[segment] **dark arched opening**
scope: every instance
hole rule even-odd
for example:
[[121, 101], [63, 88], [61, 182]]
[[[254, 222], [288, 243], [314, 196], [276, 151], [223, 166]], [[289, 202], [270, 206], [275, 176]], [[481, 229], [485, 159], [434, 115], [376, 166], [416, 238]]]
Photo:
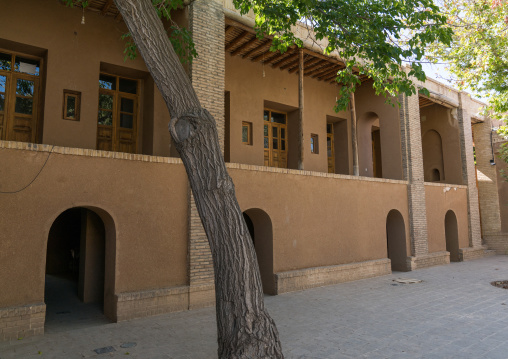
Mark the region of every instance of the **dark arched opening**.
[[457, 262], [459, 261], [459, 253], [458, 230], [458, 226], [456, 217], [455, 213], [451, 210], [446, 213], [445, 220], [445, 229], [446, 245], [446, 249], [450, 254], [450, 261]]
[[386, 222], [387, 250], [388, 257], [391, 261], [392, 270], [397, 271], [407, 271], [407, 259], [406, 236], [404, 220], [402, 214], [396, 210], [391, 210], [388, 214]]
[[444, 179], [444, 166], [442, 142], [440, 134], [434, 130], [429, 130], [423, 135], [422, 142], [422, 146], [424, 170], [424, 180], [427, 182], [438, 182]]
[[276, 293], [273, 268], [273, 238], [272, 223], [270, 218], [267, 213], [260, 209], [249, 209], [243, 213], [250, 233], [253, 240], [261, 276], [264, 293], [275, 295]]
[[435, 168], [434, 168], [431, 173], [431, 181], [434, 182], [439, 182], [441, 180], [441, 176], [439, 170]]
[[106, 258], [111, 255], [111, 247], [108, 251], [106, 244], [107, 231], [104, 222], [98, 214], [88, 208], [73, 208], [65, 211], [58, 216], [53, 223], [48, 236], [46, 262], [45, 289], [46, 318], [45, 323], [46, 331], [59, 331], [86, 325], [108, 323], [105, 314], [114, 320], [111, 309], [113, 305], [111, 293], [114, 275], [111, 271], [111, 263], [107, 264]]

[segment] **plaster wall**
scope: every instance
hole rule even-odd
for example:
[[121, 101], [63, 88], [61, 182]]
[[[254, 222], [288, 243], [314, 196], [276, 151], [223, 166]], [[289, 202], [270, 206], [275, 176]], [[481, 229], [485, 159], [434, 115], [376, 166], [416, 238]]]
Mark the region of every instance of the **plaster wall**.
[[[36, 177], [42, 166], [45, 166], [32, 185], [16, 193], [0, 193], [0, 288], [0, 308], [28, 303], [44, 302], [44, 283], [47, 243], [49, 231], [56, 218], [68, 208], [83, 207], [90, 209], [100, 216], [106, 227], [106, 295], [128, 292], [187, 285], [188, 207], [188, 186], [184, 167], [179, 163], [157, 163], [57, 153], [51, 153], [48, 160], [48, 152], [0, 148], [0, 192], [18, 191]], [[116, 155], [113, 153], [101, 152], [105, 155]]]
[[371, 82], [364, 82], [356, 91], [355, 95], [358, 141], [359, 172], [360, 176], [373, 177], [372, 156], [372, 143], [371, 132], [373, 123], [379, 123], [382, 161], [382, 172], [383, 178], [392, 179], [402, 179], [402, 150], [401, 150], [399, 109], [397, 105], [393, 106], [386, 103], [386, 98], [376, 95]]
[[[288, 168], [296, 168], [298, 117], [298, 76], [260, 63], [241, 59], [241, 57], [226, 55], [226, 66], [225, 85], [226, 91], [230, 91], [230, 136], [229, 140], [230, 148], [230, 162], [258, 165], [264, 165], [263, 138], [263, 111], [265, 107], [288, 113]], [[318, 81], [309, 77], [304, 77], [304, 119], [303, 123], [304, 141], [304, 169], [313, 171], [328, 172], [326, 145], [326, 131], [327, 115], [340, 119], [349, 119], [349, 112], [342, 112], [336, 113], [333, 109], [338, 91], [337, 86]], [[242, 121], [252, 122], [252, 145], [246, 145], [241, 143], [241, 131]], [[310, 134], [317, 134], [319, 139], [319, 154], [310, 153]]]
[[273, 229], [273, 269], [275, 273], [292, 270], [357, 262], [387, 258], [386, 222], [388, 213], [394, 208], [403, 215], [406, 231], [407, 247], [409, 251], [409, 233], [407, 199], [407, 188], [404, 182], [388, 182], [381, 180], [362, 180], [357, 177], [343, 176], [338, 178], [280, 173], [267, 171], [245, 170], [229, 168], [230, 173], [235, 183], [236, 192], [242, 211], [254, 208], [263, 210], [270, 218]]
[[[44, 94], [43, 115], [42, 143], [82, 148], [96, 149], [98, 98], [99, 89], [98, 80], [100, 71], [113, 70], [113, 74], [140, 79], [142, 84], [138, 117], [138, 153], [169, 156], [170, 152], [170, 136], [167, 130], [169, 119], [169, 113], [140, 56], [135, 60], [124, 61], [124, 43], [120, 39], [121, 35], [128, 32], [124, 23], [89, 11], [85, 12], [85, 25], [81, 24], [82, 10], [68, 7], [57, 1], [19, 0], [3, 2], [0, 17], [2, 28], [0, 32], [0, 48], [43, 57], [46, 64], [42, 74], [41, 90]], [[63, 94], [64, 89], [81, 92], [81, 121], [62, 120]]]
[[428, 247], [430, 253], [446, 251], [445, 220], [446, 213], [450, 210], [454, 212], [457, 219], [458, 230], [459, 248], [464, 248], [469, 247], [468, 230], [467, 195], [467, 189], [463, 186], [452, 186], [425, 183], [425, 197], [427, 213]]
[[[433, 130], [437, 132], [441, 137], [442, 145], [442, 161], [444, 169], [439, 182], [453, 184], [463, 184], [462, 174], [459, 126], [456, 115], [453, 110], [437, 104], [420, 109], [421, 119], [421, 128], [422, 138], [424, 138], [428, 131]], [[436, 158], [432, 158], [427, 161], [426, 156], [436, 156], [436, 151], [431, 152], [423, 152], [424, 163], [440, 163], [441, 159]]]

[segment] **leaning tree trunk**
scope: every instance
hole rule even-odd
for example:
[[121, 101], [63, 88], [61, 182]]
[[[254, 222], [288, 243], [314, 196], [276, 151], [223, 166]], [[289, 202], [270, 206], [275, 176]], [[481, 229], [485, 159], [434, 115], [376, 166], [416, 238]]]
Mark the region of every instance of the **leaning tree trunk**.
[[195, 92], [167, 36], [150, 0], [114, 0], [145, 62], [167, 105], [171, 115], [169, 127], [173, 140], [186, 169], [197, 208], [210, 244], [214, 264], [219, 358], [283, 358], [277, 329], [274, 322], [264, 307], [263, 294], [258, 264], [249, 232], [236, 198], [233, 182], [227, 172], [219, 143], [215, 121], [208, 111], [202, 108]]

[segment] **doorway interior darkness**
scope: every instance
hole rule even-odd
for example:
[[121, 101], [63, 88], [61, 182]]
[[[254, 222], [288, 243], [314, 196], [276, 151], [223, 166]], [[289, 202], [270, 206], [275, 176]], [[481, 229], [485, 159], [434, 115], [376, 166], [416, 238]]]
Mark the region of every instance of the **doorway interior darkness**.
[[99, 216], [91, 210], [83, 208], [72, 208], [62, 213], [54, 222], [49, 232], [47, 248], [45, 286], [44, 298], [46, 305], [46, 315], [45, 328], [46, 332], [66, 330], [72, 328], [109, 323], [103, 313], [104, 299], [105, 259], [105, 229], [104, 224]]

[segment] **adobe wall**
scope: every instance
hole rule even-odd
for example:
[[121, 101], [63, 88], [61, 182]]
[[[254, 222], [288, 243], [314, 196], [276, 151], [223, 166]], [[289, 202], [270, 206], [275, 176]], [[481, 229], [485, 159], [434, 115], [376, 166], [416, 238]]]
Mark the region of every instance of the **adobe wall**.
[[[136, 60], [124, 62], [124, 43], [119, 37], [127, 31], [124, 23], [89, 11], [85, 12], [85, 25], [81, 24], [82, 11], [78, 8], [69, 8], [57, 1], [17, 0], [3, 2], [0, 17], [2, 32], [0, 36], [0, 48], [45, 57], [46, 66], [44, 70], [45, 86], [43, 81], [41, 87], [45, 93], [44, 110], [44, 126], [42, 143], [82, 148], [96, 149], [96, 141], [98, 101], [98, 79], [100, 70], [114, 70], [116, 75], [128, 76], [144, 80], [141, 93], [145, 95], [140, 98], [140, 111], [138, 121], [138, 151], [147, 154], [169, 156], [170, 136], [167, 129], [169, 114], [158, 90], [154, 85], [140, 56]], [[72, 90], [81, 92], [81, 121], [62, 120], [63, 94], [64, 89]], [[109, 65], [101, 69], [101, 62]]]
[[[501, 223], [501, 232], [508, 233], [508, 183], [506, 179], [501, 175], [501, 170], [508, 174], [508, 165], [502, 160], [498, 156], [499, 148], [501, 145], [501, 143], [496, 143], [494, 149], [495, 153], [495, 157], [497, 180], [497, 185], [499, 200], [499, 207]], [[487, 179], [481, 178], [485, 181]]]
[[[426, 107], [420, 109], [421, 118], [421, 128], [422, 138], [425, 138], [426, 133], [430, 130], [435, 130], [441, 136], [444, 168], [444, 174], [441, 174], [441, 183], [462, 184], [463, 182], [462, 175], [460, 141], [457, 117], [453, 110], [437, 104]], [[425, 155], [429, 153], [423, 153], [425, 162]], [[431, 159], [429, 162], [433, 162]]]
[[400, 180], [403, 178], [402, 169], [402, 157], [400, 128], [399, 109], [395, 99], [394, 107], [386, 103], [386, 98], [382, 96], [377, 96], [371, 82], [365, 82], [356, 90], [355, 95], [358, 141], [359, 171], [360, 176], [365, 176], [369, 177], [373, 176], [372, 160], [371, 121], [368, 120], [373, 117], [377, 117], [380, 129], [381, 145], [382, 169], [383, 178]]
[[271, 220], [273, 229], [273, 269], [275, 273], [307, 268], [329, 266], [387, 258], [386, 225], [387, 216], [391, 209], [396, 209], [402, 214], [405, 223], [408, 254], [410, 246], [407, 201], [407, 186], [405, 182], [376, 179], [360, 179], [359, 177], [311, 173], [295, 174], [268, 170], [254, 166], [243, 166], [252, 170], [235, 169], [230, 165], [229, 170], [235, 184], [237, 196], [242, 212], [253, 208], [260, 209], [267, 213]]
[[[265, 107], [288, 113], [288, 157], [292, 156], [290, 152], [297, 151], [296, 138], [291, 136], [291, 129], [297, 128], [298, 92], [298, 76], [278, 69], [273, 69], [269, 64], [263, 65], [259, 62], [254, 62], [226, 54], [225, 90], [230, 92], [230, 162], [257, 165], [263, 165], [264, 161], [263, 140], [263, 111]], [[304, 77], [304, 121], [303, 125], [304, 139], [304, 169], [314, 171], [327, 172], [326, 131], [327, 115], [337, 118], [350, 119], [349, 111], [336, 113], [333, 109], [338, 91], [337, 86], [308, 77]], [[241, 143], [241, 131], [242, 121], [252, 122], [252, 145], [246, 145]], [[310, 153], [310, 133], [319, 135], [319, 154]], [[296, 168], [290, 164], [292, 158], [288, 158], [289, 168]]]
[[445, 220], [446, 213], [450, 210], [454, 212], [457, 219], [459, 244], [459, 248], [464, 248], [469, 247], [468, 230], [467, 195], [467, 188], [464, 186], [459, 186], [431, 183], [425, 183], [425, 196], [427, 212], [427, 219], [428, 243], [429, 253], [433, 253], [446, 251]]
[[[111, 152], [89, 151], [56, 147], [47, 159], [51, 146], [38, 146], [39, 150], [0, 148], [0, 191], [18, 191], [30, 182], [44, 166], [36, 180], [25, 189], [13, 194], [1, 193], [0, 219], [0, 262], [2, 269], [0, 273], [0, 307], [5, 307], [43, 302], [47, 242], [49, 231], [55, 219], [65, 210], [75, 207], [86, 207], [99, 214], [106, 226], [106, 265], [112, 266], [114, 288], [108, 288], [115, 294], [187, 285], [188, 197], [188, 186], [185, 171], [179, 160], [156, 157], [137, 156]], [[24, 144], [18, 144], [23, 148], [29, 148]], [[2, 142], [5, 145], [17, 143]]]

